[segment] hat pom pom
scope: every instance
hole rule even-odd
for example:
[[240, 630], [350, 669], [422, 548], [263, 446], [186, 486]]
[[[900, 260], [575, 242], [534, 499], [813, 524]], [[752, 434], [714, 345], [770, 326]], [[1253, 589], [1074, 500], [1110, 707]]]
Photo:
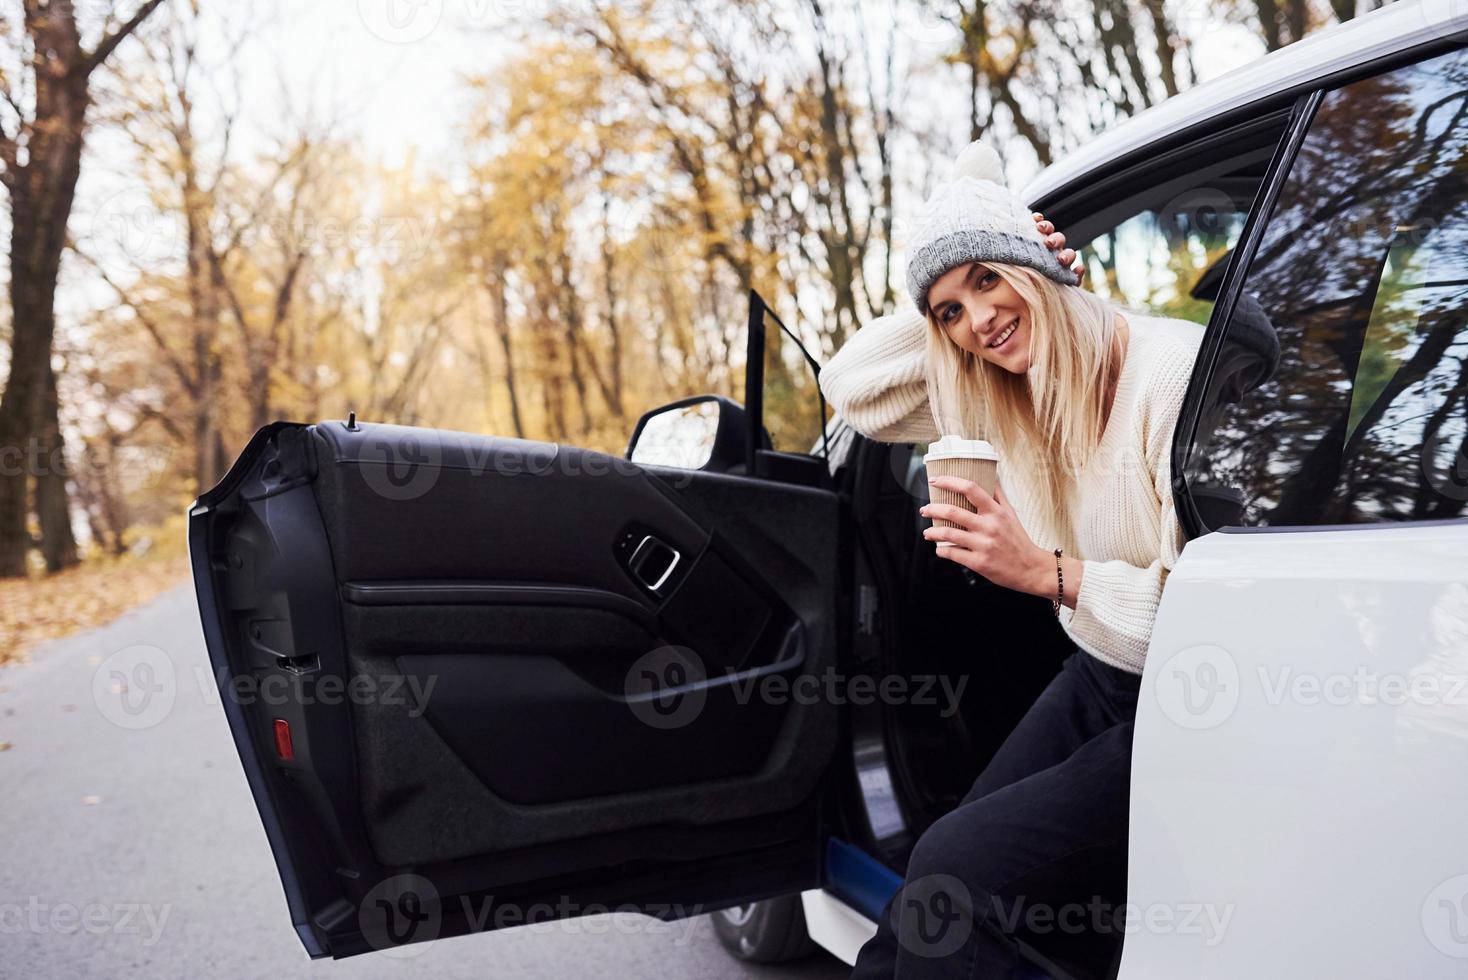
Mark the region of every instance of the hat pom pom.
[[953, 164], [952, 178], [969, 177], [1005, 185], [1002, 164], [998, 155], [992, 148], [978, 141], [973, 141], [962, 151]]

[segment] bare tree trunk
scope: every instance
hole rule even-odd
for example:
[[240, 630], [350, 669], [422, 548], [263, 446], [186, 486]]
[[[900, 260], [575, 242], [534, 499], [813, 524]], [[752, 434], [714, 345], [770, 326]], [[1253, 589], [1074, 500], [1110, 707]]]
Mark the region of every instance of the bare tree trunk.
[[94, 548], [109, 554], [117, 554], [117, 540], [108, 527], [104, 513], [104, 508], [99, 491], [100, 480], [95, 484], [87, 476], [77, 479], [76, 497], [83, 507]]
[[[306, 259], [304, 250], [288, 255], [281, 281], [276, 286], [270, 321], [261, 341], [248, 336], [247, 324], [241, 319], [240, 326], [248, 345], [250, 366], [251, 425], [256, 431], [270, 422], [272, 414], [271, 389], [273, 373], [277, 362], [283, 333], [290, 316], [296, 286]], [[241, 313], [236, 305], [237, 318]]]
[[267, 350], [253, 350], [250, 359], [249, 382], [251, 430], [257, 430], [270, 422], [272, 413], [270, 392], [271, 380], [271, 371], [274, 355], [269, 349], [272, 345], [266, 345]]
[[609, 197], [603, 196], [603, 231], [602, 248], [605, 314], [610, 340], [610, 383], [602, 390], [615, 417], [621, 419], [625, 417], [625, 408], [623, 404], [623, 358], [621, 333], [617, 312], [618, 302], [616, 272], [610, 232]]
[[551, 336], [548, 324], [542, 324], [541, 362], [542, 378], [542, 401], [552, 441], [567, 441], [568, 429], [565, 415], [564, 380], [557, 368], [556, 345]]
[[200, 185], [194, 146], [190, 94], [181, 89], [175, 93], [179, 103], [179, 117], [175, 122], [173, 133], [180, 155], [182, 205], [185, 222], [187, 248], [185, 266], [192, 327], [193, 368], [198, 394], [194, 407], [195, 486], [199, 494], [213, 486], [221, 474], [222, 453], [215, 454], [219, 440], [217, 415], [222, 373], [222, 366], [217, 348], [222, 309], [217, 261], [210, 235], [211, 204], [208, 193]]
[[49, 362], [42, 394], [43, 403], [37, 438], [44, 462], [35, 475], [35, 506], [41, 534], [41, 549], [47, 571], [53, 573], [80, 563], [71, 517], [67, 487], [69, 468], [65, 455], [65, 440], [60, 426], [57, 383]]
[[1129, 6], [1122, 0], [1111, 0], [1112, 20], [1119, 43], [1121, 54], [1129, 70], [1130, 78], [1139, 98], [1141, 107], [1145, 108], [1155, 103], [1149, 84], [1149, 74], [1143, 65], [1140, 57], [1138, 40]]
[[[55, 327], [54, 304], [56, 281], [80, 167], [89, 97], [89, 76], [162, 0], [149, 0], [88, 52], [82, 47], [73, 3], [54, 0], [48, 4], [24, 3], [25, 31], [30, 43], [32, 117], [19, 119], [17, 132], [0, 129], [0, 178], [9, 194], [11, 211], [10, 291], [12, 306], [10, 374], [0, 404], [0, 454], [25, 453], [43, 423], [45, 399], [55, 397], [49, 364]], [[29, 542], [26, 526], [27, 473], [25, 465], [0, 465], [0, 576], [24, 576]], [[0, 77], [0, 94], [15, 107], [25, 102], [9, 78]], [[59, 493], [61, 513], [66, 511], [64, 483], [47, 491], [48, 500]], [[57, 555], [66, 556], [65, 540], [56, 543]], [[61, 532], [51, 520], [53, 536]]]
[[584, 327], [582, 320], [580, 303], [573, 284], [569, 253], [562, 247], [557, 258], [557, 272], [553, 275], [557, 292], [557, 302], [566, 346], [570, 377], [577, 397], [580, 417], [578, 436], [583, 437], [589, 433], [592, 426], [588, 402], [588, 391], [581, 365], [583, 352], [581, 338]]
[[467, 317], [470, 341], [473, 345], [473, 352], [479, 371], [480, 397], [483, 407], [485, 432], [497, 433], [500, 426], [495, 404], [495, 388], [490, 351], [489, 336], [493, 331], [484, 324], [480, 306], [482, 297], [475, 291], [468, 296], [470, 310]]
[[984, 72], [980, 56], [984, 45], [983, 33], [985, 29], [983, 4], [975, 4], [975, 9], [965, 15], [963, 26], [963, 37], [962, 58], [968, 70], [969, 78], [968, 96], [970, 129], [969, 141], [979, 140], [984, 128], [981, 124], [980, 94], [984, 87]]
[[565, 410], [564, 373], [561, 368], [560, 357], [563, 346], [554, 322], [561, 314], [554, 301], [556, 293], [552, 272], [545, 263], [538, 262], [533, 272], [535, 279], [532, 285], [532, 299], [527, 305], [531, 311], [529, 326], [533, 343], [532, 374], [539, 380], [542, 405], [544, 416], [543, 427], [552, 441], [566, 441], [569, 432]]
[[1290, 43], [1300, 40], [1305, 36], [1308, 23], [1308, 9], [1306, 0], [1285, 0], [1287, 20], [1290, 28]]
[[[21, 461], [33, 458], [48, 402], [56, 399], [50, 361], [55, 326], [54, 307], [55, 289], [80, 163], [87, 98], [86, 80], [44, 70], [37, 72], [37, 131], [31, 138], [27, 163], [17, 169], [6, 159], [5, 182], [11, 195], [11, 271], [10, 294], [13, 314], [10, 372], [0, 404], [0, 451], [18, 462], [0, 466], [0, 576], [24, 576], [30, 537], [26, 526], [28, 479], [30, 467]], [[65, 512], [65, 484], [58, 489]]]
[[[895, 121], [891, 47], [889, 47], [884, 74], [887, 86], [879, 111], [874, 91], [869, 100], [874, 116], [878, 121], [876, 128], [876, 143], [880, 168], [878, 200], [881, 214], [880, 224], [883, 259], [881, 278], [881, 298], [874, 308], [884, 314], [892, 310], [895, 300], [892, 272], [893, 261], [894, 195], [894, 183], [889, 141]], [[843, 343], [846, 337], [837, 337], [837, 343]]]
[[[1123, 70], [1123, 62], [1117, 59], [1119, 54], [1124, 60], [1130, 53], [1128, 49], [1126, 14], [1125, 7], [1118, 11], [1118, 5], [1112, 0], [1093, 0], [1092, 16], [1100, 39], [1100, 46], [1108, 74], [1117, 80], [1120, 97], [1119, 106], [1126, 115], [1133, 116], [1139, 111], [1138, 101], [1132, 97], [1133, 87], [1128, 84], [1127, 72]], [[1143, 89], [1142, 101], [1145, 106], [1145, 89]]]
[[189, 169], [184, 190], [188, 246], [186, 263], [193, 332], [194, 375], [198, 380], [198, 397], [194, 409], [195, 485], [200, 494], [214, 485], [220, 475], [221, 459], [214, 450], [218, 441], [217, 411], [222, 368], [216, 346], [220, 314], [219, 298], [209, 269], [208, 218], [201, 213], [200, 196]]
[[1146, 7], [1150, 17], [1155, 39], [1155, 49], [1159, 64], [1162, 82], [1167, 98], [1179, 93], [1175, 62], [1177, 54], [1172, 26], [1167, 17], [1163, 0], [1146, 0]]
[[824, 236], [838, 334], [846, 335], [855, 330], [859, 319], [855, 297], [855, 284], [859, 265], [855, 228], [848, 196], [847, 153], [842, 137], [841, 117], [843, 96], [840, 64], [827, 51], [824, 15], [820, 0], [808, 0], [814, 15], [817, 35], [815, 52], [818, 66], [820, 109], [821, 156], [825, 165], [826, 191], [812, 195], [822, 202], [829, 216]]
[[[126, 552], [125, 536], [129, 523], [126, 507], [113, 485], [118, 449], [120, 441], [118, 434], [109, 428], [100, 439], [92, 454], [93, 464], [78, 472], [76, 482], [77, 496], [82, 501], [96, 546], [115, 557]], [[105, 446], [105, 456], [99, 455]]]
[[13, 318], [10, 373], [0, 405], [0, 513], [0, 576], [24, 576], [31, 535], [26, 525], [29, 484], [36, 457], [37, 435], [50, 381], [49, 361], [54, 327], [53, 303], [64, 217], [60, 228], [37, 213], [39, 209], [29, 193], [22, 196], [12, 191], [11, 281], [10, 288]]
[[504, 280], [507, 270], [507, 264], [502, 256], [497, 256], [492, 268], [489, 286], [491, 291], [494, 327], [503, 353], [505, 365], [505, 382], [510, 403], [512, 421], [516, 438], [525, 438], [525, 431], [515, 373], [506, 288]]
[[1275, 51], [1284, 45], [1281, 36], [1278, 12], [1277, 0], [1255, 0], [1257, 16], [1260, 22], [1261, 31], [1267, 51]]

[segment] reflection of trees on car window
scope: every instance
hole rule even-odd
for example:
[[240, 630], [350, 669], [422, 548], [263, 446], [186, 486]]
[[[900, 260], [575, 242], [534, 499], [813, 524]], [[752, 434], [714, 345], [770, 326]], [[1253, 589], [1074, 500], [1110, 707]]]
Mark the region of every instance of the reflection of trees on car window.
[[[1245, 497], [1244, 523], [1282, 525], [1457, 517], [1468, 495], [1453, 462], [1468, 451], [1468, 130], [1468, 54], [1456, 52], [1329, 93], [1317, 114], [1267, 227], [1244, 286], [1276, 330], [1283, 355], [1272, 377], [1233, 406], [1214, 404], [1216, 422], [1199, 428], [1189, 481], [1241, 488]], [[1242, 330], [1243, 302], [1230, 323], [1230, 336]]]
[[1205, 186], [1186, 192], [1163, 205], [1139, 212], [1082, 246], [1079, 253], [1090, 269], [1097, 270], [1091, 289], [1128, 307], [1207, 324], [1215, 296], [1200, 294], [1194, 287], [1228, 256], [1241, 234], [1247, 210], [1247, 201], [1241, 206], [1218, 190]]

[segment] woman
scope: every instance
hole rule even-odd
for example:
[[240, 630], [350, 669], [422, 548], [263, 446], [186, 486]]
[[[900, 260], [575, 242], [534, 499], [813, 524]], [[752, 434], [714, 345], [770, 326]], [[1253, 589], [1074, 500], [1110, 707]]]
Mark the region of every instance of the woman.
[[880, 319], [858, 331], [821, 372], [820, 385], [833, 407], [859, 431], [881, 441], [926, 442], [948, 433], [991, 441], [1000, 455], [995, 494], [951, 476], [929, 481], [962, 492], [977, 511], [930, 503], [921, 513], [957, 522], [960, 528], [926, 528], [926, 539], [952, 543], [937, 554], [1011, 589], [1047, 597], [1077, 650], [1009, 736], [959, 805], [928, 828], [913, 848], [904, 882], [857, 961], [853, 977], [1007, 977], [1022, 974], [1019, 940], [1080, 976], [1106, 976], [1115, 964], [1124, 927], [1128, 796], [1132, 729], [1142, 669], [1163, 585], [1184, 544], [1172, 502], [1169, 446], [1203, 330], [1197, 324], [1121, 309], [1079, 288], [1063, 240], [1007, 190], [994, 152], [975, 142], [959, 157], [950, 179], [933, 192], [908, 242], [907, 285], [914, 307]]

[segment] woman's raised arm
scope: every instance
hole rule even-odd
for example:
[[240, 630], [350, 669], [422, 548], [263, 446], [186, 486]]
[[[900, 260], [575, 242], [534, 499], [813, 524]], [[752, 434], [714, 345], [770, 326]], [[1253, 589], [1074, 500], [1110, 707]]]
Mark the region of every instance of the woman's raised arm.
[[819, 373], [821, 390], [836, 412], [856, 430], [871, 439], [883, 442], [930, 442], [939, 437], [930, 409], [925, 374], [927, 321], [909, 302], [895, 313], [875, 319], [851, 336]]
[[[820, 371], [820, 388], [833, 409], [861, 434], [880, 442], [930, 442], [940, 437], [929, 404], [925, 370], [927, 322], [909, 302], [894, 313], [877, 318], [855, 332]], [[1065, 238], [1037, 211], [1032, 215], [1046, 242], [1064, 265], [1075, 261], [1075, 251], [1065, 247]], [[1085, 266], [1077, 262], [1073, 270], [1082, 274]]]

